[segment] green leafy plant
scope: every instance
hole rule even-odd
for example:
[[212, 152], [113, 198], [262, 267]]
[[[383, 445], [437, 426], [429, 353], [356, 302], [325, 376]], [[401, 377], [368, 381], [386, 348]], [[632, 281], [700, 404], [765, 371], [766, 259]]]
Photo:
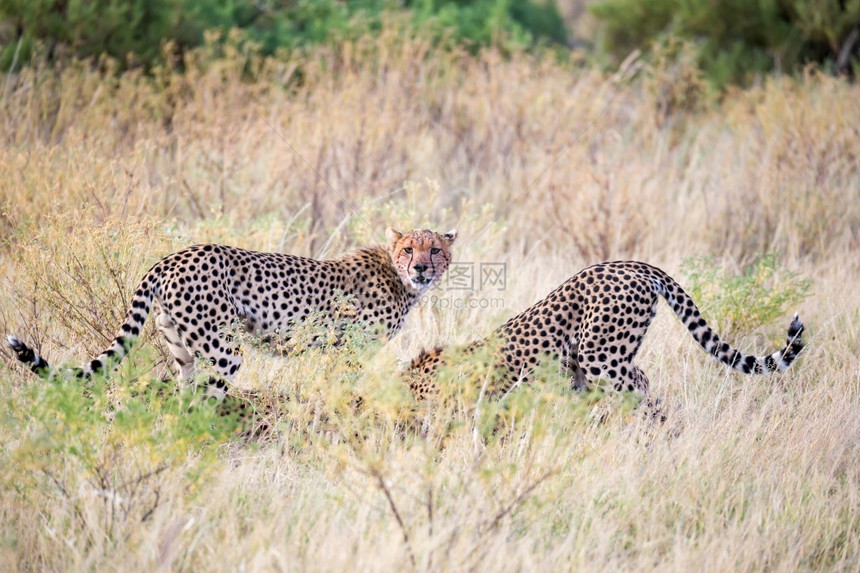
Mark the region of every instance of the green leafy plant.
[[283, 49], [292, 50], [306, 45], [336, 43], [379, 31], [383, 26], [392, 24], [390, 14], [405, 13], [408, 17], [395, 23], [412, 29], [429, 28], [437, 38], [474, 49], [488, 45], [530, 46], [539, 43], [566, 43], [566, 29], [555, 3], [529, 0], [481, 0], [469, 3], [450, 0], [426, 0], [394, 2], [386, 0], [363, 0], [344, 2], [333, 0], [276, 0], [224, 2], [220, 0], [97, 0], [86, 2], [64, 2], [57, 0], [5, 0], [0, 7], [0, 69], [11, 69], [29, 61], [39, 43], [44, 45], [50, 57], [68, 55], [84, 58], [106, 55], [122, 63], [140, 63], [149, 66], [160, 61], [165, 54], [163, 44], [170, 43], [173, 51], [180, 54], [205, 42], [208, 30], [218, 30], [225, 39], [229, 30], [237, 29], [240, 40], [251, 42], [265, 55]]
[[679, 38], [696, 44], [696, 61], [712, 84], [718, 88], [731, 84], [748, 84], [761, 74], [773, 71], [793, 71], [811, 62], [823, 63], [839, 72], [847, 72], [858, 65], [858, 27], [860, 23], [860, 0], [845, 1], [769, 0], [758, 2], [735, 0], [716, 2], [708, 0], [604, 0], [590, 5], [590, 10], [600, 23], [598, 46], [603, 53], [620, 62], [636, 49], [647, 51], [671, 38]]
[[770, 323], [786, 313], [790, 308], [809, 296], [812, 280], [800, 278], [797, 274], [782, 267], [776, 254], [771, 253], [757, 258], [739, 274], [731, 273], [711, 256], [686, 259], [682, 268], [688, 279], [684, 288], [707, 317], [712, 317], [721, 333], [738, 332], [748, 332]]
[[[237, 434], [239, 425], [236, 417], [223, 415], [218, 405], [203, 399], [201, 393], [169, 383], [152, 381], [145, 375], [150, 366], [126, 365], [116, 373], [85, 380], [64, 377], [60, 372], [49, 382], [35, 384], [4, 402], [0, 419], [0, 434], [16, 438], [3, 448], [0, 487], [15, 489], [21, 503], [48, 504], [63, 508], [57, 515], [70, 517], [70, 522], [52, 523], [52, 516], [44, 516], [49, 528], [73, 527], [85, 533], [89, 543], [118, 543], [129, 531], [128, 523], [146, 521], [169, 496], [164, 475], [180, 473], [187, 491], [194, 491], [218, 464], [218, 446]], [[137, 363], [152, 364], [152, 352]]]

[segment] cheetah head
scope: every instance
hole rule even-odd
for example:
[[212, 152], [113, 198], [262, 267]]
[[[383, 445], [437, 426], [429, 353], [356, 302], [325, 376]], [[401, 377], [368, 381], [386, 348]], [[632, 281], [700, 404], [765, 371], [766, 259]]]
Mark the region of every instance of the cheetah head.
[[457, 230], [442, 234], [427, 230], [415, 230], [403, 234], [389, 227], [386, 231], [386, 236], [389, 242], [393, 264], [403, 282], [409, 289], [422, 293], [438, 282], [447, 269], [451, 259], [450, 247], [457, 237]]

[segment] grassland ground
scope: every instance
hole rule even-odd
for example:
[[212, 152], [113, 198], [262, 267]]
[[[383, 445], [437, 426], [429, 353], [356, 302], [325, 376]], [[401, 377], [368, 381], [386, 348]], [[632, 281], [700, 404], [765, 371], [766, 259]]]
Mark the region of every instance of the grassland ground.
[[[819, 74], [767, 80], [760, 86], [715, 97], [681, 70], [633, 65], [612, 76], [546, 56], [438, 53], [426, 41], [383, 34], [374, 40], [287, 61], [234, 52], [215, 60], [191, 52], [183, 73], [167, 69], [109, 77], [87, 64], [35, 67], [0, 79], [0, 277], [0, 328], [36, 344], [54, 363], [80, 363], [109, 341], [139, 278], [158, 258], [189, 244], [209, 241], [324, 258], [375, 241], [385, 227], [461, 229], [454, 257], [464, 268], [409, 318], [404, 332], [371, 356], [356, 348], [283, 359], [249, 349], [236, 385], [271, 397], [286, 395], [274, 438], [254, 445], [219, 435], [206, 411], [185, 415], [183, 397], [147, 395], [148, 384], [171, 375], [166, 351], [150, 328], [120, 370], [85, 390], [71, 381], [46, 385], [7, 362], [0, 369], [0, 568], [7, 570], [478, 570], [860, 570], [860, 314], [860, 88]], [[600, 260], [634, 258], [660, 266], [685, 286], [693, 281], [683, 261], [709, 255], [709, 266], [734, 277], [767, 252], [775, 254], [779, 272], [763, 277], [762, 300], [801, 279], [810, 279], [809, 296], [778, 313], [755, 314], [767, 300], [729, 309], [725, 290], [703, 288], [702, 312], [732, 344], [757, 353], [780, 344], [793, 310], [808, 324], [808, 347], [787, 374], [753, 377], [732, 373], [702, 352], [664, 304], [637, 359], [671, 416], [665, 425], [653, 428], [619, 404], [601, 424], [590, 416], [591, 404], [552, 379], [513, 394], [505, 404], [459, 400], [426, 417], [426, 437], [401, 432], [399, 421], [412, 407], [395, 371], [425, 345], [471, 341], [539, 299], [579, 269]], [[359, 392], [370, 408], [358, 414], [344, 407]]]

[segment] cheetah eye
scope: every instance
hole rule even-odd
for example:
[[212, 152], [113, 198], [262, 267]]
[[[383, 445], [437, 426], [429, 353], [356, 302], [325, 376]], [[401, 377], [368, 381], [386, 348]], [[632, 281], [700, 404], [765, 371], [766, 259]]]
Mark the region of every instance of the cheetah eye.
[[402, 250], [407, 254], [412, 254], [413, 250], [411, 247], [406, 247]]
[[440, 248], [431, 248], [431, 254], [436, 255], [434, 254], [438, 254], [442, 251], [441, 250]]

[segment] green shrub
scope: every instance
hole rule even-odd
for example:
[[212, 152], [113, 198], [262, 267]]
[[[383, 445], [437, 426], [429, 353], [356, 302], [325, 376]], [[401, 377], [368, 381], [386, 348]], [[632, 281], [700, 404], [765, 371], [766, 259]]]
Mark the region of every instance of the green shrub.
[[443, 32], [452, 31], [455, 40], [472, 48], [483, 46], [511, 43], [522, 46], [528, 46], [541, 40], [557, 43], [566, 43], [567, 33], [562, 19], [554, 2], [550, 1], [539, 3], [526, 0], [477, 0], [470, 2], [454, 0], [419, 0], [414, 3], [417, 22], [430, 24]]
[[688, 279], [684, 288], [707, 317], [711, 318], [722, 335], [741, 332], [747, 333], [759, 327], [770, 323], [792, 309], [788, 308], [807, 298], [812, 284], [811, 280], [799, 278], [795, 273], [782, 268], [775, 253], [758, 257], [740, 274], [730, 273], [711, 257], [699, 257], [686, 259], [682, 268]]
[[0, 59], [5, 70], [12, 65], [16, 50], [18, 63], [27, 61], [37, 41], [43, 41], [51, 56], [69, 52], [84, 58], [105, 53], [120, 59], [133, 52], [142, 61], [151, 61], [158, 56], [162, 39], [166, 38], [177, 25], [179, 0], [132, 1], [128, 0], [96, 0], [83, 2], [54, 0], [3, 0], [0, 4], [0, 20], [9, 28], [0, 40], [4, 47]]
[[111, 377], [96, 376], [89, 380], [57, 378], [32, 384], [16, 392], [4, 379], [0, 381], [8, 397], [0, 405], [0, 434], [6, 443], [0, 454], [0, 488], [7, 497], [11, 495], [17, 505], [42, 516], [46, 528], [82, 530], [89, 544], [104, 540], [113, 545], [134, 530], [134, 525], [146, 521], [179, 490], [167, 485], [180, 479], [185, 493], [192, 493], [220, 466], [219, 447], [240, 430], [236, 417], [220, 415], [218, 405], [207, 401], [187, 387], [180, 390], [176, 384], [152, 381], [147, 374], [155, 358], [150, 351], [142, 368], [127, 362]]
[[334, 0], [272, 0], [227, 2], [223, 0], [91, 0], [84, 2], [53, 0], [1, 0], [0, 6], [0, 66], [6, 70], [29, 60], [40, 41], [47, 49], [49, 57], [67, 55], [86, 58], [105, 54], [125, 64], [132, 53], [131, 61], [151, 65], [162, 57], [164, 44], [168, 42], [179, 52], [201, 45], [208, 30], [239, 30], [241, 40], [254, 42], [265, 55], [281, 49], [295, 49], [304, 45], [336, 42], [379, 31], [388, 13], [407, 12], [407, 26], [418, 28], [428, 27], [440, 38], [446, 38], [474, 49], [480, 46], [513, 44], [527, 46], [540, 42], [564, 43], [567, 39], [564, 23], [554, 2], [527, 0], [478, 0], [474, 2], [451, 0], [356, 0], [345, 2]]
[[601, 51], [619, 61], [636, 49], [650, 51], [653, 46], [674, 37], [693, 43], [697, 49], [697, 61], [713, 85], [720, 87], [730, 84], [748, 84], [761, 74], [772, 71], [794, 71], [810, 62], [824, 63], [839, 72], [845, 72], [858, 65], [858, 46], [857, 30], [860, 25], [860, 0], [839, 1], [835, 0], [764, 0], [752, 2], [745, 0], [601, 0], [589, 8], [599, 22], [598, 44]]

